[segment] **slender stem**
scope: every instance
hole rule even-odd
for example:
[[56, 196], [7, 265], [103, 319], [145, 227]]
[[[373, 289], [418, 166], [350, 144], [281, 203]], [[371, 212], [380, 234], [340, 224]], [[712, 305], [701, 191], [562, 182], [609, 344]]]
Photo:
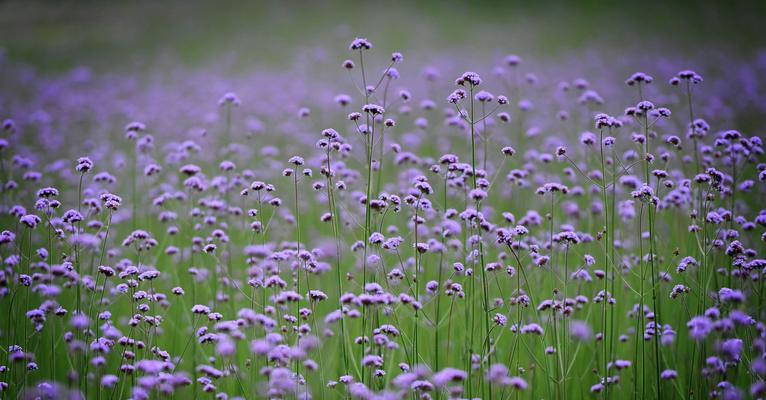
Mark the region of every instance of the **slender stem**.
[[[648, 217], [649, 239], [649, 251], [648, 260], [650, 268], [652, 292], [652, 307], [655, 313], [654, 324], [655, 331], [653, 336], [654, 340], [655, 366], [656, 384], [657, 398], [661, 398], [661, 387], [660, 382], [661, 360], [659, 352], [659, 333], [656, 331], [661, 324], [661, 304], [657, 295], [655, 262], [656, 255], [655, 228], [655, 220], [656, 206], [653, 205], [653, 199], [647, 199], [649, 208], [647, 213]], [[645, 184], [650, 186], [650, 168], [649, 161], [650, 153], [648, 114], [644, 111], [642, 128], [644, 139], [644, 151], [643, 158]]]
[[[488, 302], [488, 286], [485, 274], [485, 270], [483, 242], [481, 236], [481, 227], [477, 227], [480, 264], [480, 268], [483, 290], [483, 309], [485, 314], [484, 319], [484, 331], [488, 337], [486, 344], [482, 346], [482, 359], [480, 365], [480, 372], [484, 370], [484, 359], [486, 356], [487, 364], [491, 365], [491, 341], [489, 336], [490, 330], [489, 326], [490, 322], [490, 312]], [[472, 181], [474, 190], [478, 189], [477, 180], [475, 130], [475, 113], [474, 88], [472, 84], [470, 87], [470, 121], [471, 151]], [[492, 400], [492, 384], [488, 382], [489, 389], [489, 399]], [[480, 210], [480, 201], [477, 197], [476, 204], [476, 208], [477, 214]], [[482, 392], [484, 392], [484, 387], [482, 384]]]
[[[335, 202], [333, 180], [333, 171], [331, 165], [331, 146], [328, 144], [326, 156], [327, 180], [327, 193], [333, 231], [336, 247], [336, 274], [338, 289], [338, 298], [343, 294], [343, 283], [341, 269], [341, 256], [340, 229], [338, 225], [339, 216], [337, 213], [337, 208]], [[348, 371], [348, 356], [346, 346], [346, 339], [345, 318], [341, 316], [341, 330], [339, 340], [342, 352], [343, 364], [344, 368], [342, 372]], [[343, 305], [339, 304], [342, 310]]]

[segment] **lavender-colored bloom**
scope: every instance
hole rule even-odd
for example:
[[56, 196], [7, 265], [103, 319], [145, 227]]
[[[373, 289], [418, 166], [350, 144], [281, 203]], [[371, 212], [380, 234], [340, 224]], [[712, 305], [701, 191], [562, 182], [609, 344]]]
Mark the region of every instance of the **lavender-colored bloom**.
[[19, 222], [20, 222], [25, 225], [29, 228], [34, 229], [40, 222], [41, 224], [41, 218], [36, 215], [31, 214], [27, 214], [20, 217]]
[[349, 47], [350, 50], [369, 50], [373, 47], [372, 43], [365, 38], [357, 38], [352, 41], [352, 42]]
[[589, 341], [592, 337], [592, 330], [590, 326], [587, 322], [583, 321], [572, 321], [569, 327], [570, 335], [574, 340], [579, 341]]
[[83, 173], [83, 174], [88, 172], [92, 170], [94, 165], [92, 161], [88, 158], [86, 157], [82, 157], [77, 160], [77, 164], [75, 168], [77, 172]]
[[116, 375], [108, 374], [103, 376], [102, 377], [100, 383], [101, 387], [108, 389], [110, 389], [114, 388], [119, 381], [119, 379]]
[[661, 379], [666, 380], [672, 380], [676, 379], [678, 375], [676, 371], [671, 369], [667, 369], [662, 371], [660, 375]]
[[726, 357], [734, 361], [739, 361], [743, 348], [743, 340], [735, 338], [726, 340], [720, 344], [721, 351]]
[[526, 390], [528, 386], [527, 382], [522, 378], [520, 377], [511, 377], [508, 385], [517, 390]]
[[464, 371], [452, 368], [446, 368], [433, 375], [432, 379], [434, 386], [439, 387], [446, 387], [447, 385], [459, 383], [464, 381], [467, 377], [467, 373]]
[[730, 289], [725, 287], [720, 289], [718, 294], [721, 301], [725, 303], [740, 303], [744, 301], [745, 297], [742, 291], [735, 289]]
[[697, 316], [691, 319], [687, 324], [687, 326], [689, 329], [689, 334], [692, 339], [699, 341], [705, 339], [712, 329], [712, 323], [707, 317]]

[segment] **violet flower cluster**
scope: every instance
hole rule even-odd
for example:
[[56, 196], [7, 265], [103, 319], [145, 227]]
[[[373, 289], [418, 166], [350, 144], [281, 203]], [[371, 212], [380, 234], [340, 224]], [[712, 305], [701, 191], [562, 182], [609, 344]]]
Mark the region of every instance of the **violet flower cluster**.
[[[356, 399], [447, 398], [766, 398], [766, 208], [766, 162], [760, 133], [738, 128], [741, 80], [726, 74], [671, 70], [665, 62], [616, 80], [613, 72], [580, 75], [569, 68], [536, 69], [514, 54], [464, 73], [448, 63], [405, 76], [406, 57], [399, 52], [385, 53], [366, 38], [355, 38], [334, 71], [337, 80], [276, 85], [270, 76], [241, 86], [212, 82], [206, 90], [146, 89], [118, 76], [100, 77], [85, 68], [59, 78], [31, 80], [31, 96], [3, 97], [0, 143], [0, 311], [0, 393], [3, 398], [352, 398]], [[5, 70], [16, 77], [30, 76], [21, 66]]]

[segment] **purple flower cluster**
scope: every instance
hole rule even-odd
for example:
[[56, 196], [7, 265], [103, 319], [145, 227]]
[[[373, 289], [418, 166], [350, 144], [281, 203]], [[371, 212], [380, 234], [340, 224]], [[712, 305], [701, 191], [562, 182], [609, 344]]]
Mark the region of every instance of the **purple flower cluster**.
[[[0, 391], [7, 398], [212, 397], [397, 399], [402, 398], [560, 398], [583, 396], [662, 398], [694, 396], [731, 399], [766, 397], [766, 209], [766, 161], [761, 137], [739, 127], [728, 75], [717, 74], [714, 65], [699, 65], [706, 76], [658, 63], [652, 76], [641, 71], [616, 80], [610, 71], [588, 75], [593, 84], [568, 68], [534, 69], [515, 54], [498, 61], [494, 75], [455, 71], [449, 63], [411, 78], [397, 70], [405, 56], [395, 51], [378, 66], [371, 41], [358, 37], [349, 44], [341, 83], [309, 82], [282, 87], [262, 80], [271, 98], [257, 90], [187, 98], [172, 85], [150, 100], [162, 110], [146, 110], [105, 100], [125, 91], [138, 105], [144, 93], [117, 78], [104, 78], [93, 97], [106, 105], [95, 116], [77, 109], [84, 101], [73, 77], [36, 82], [34, 99], [7, 98], [1, 138], [0, 273], [1, 336]], [[54, 132], [66, 132], [85, 126], [91, 146], [60, 142]], [[49, 92], [56, 92], [62, 105], [45, 114]], [[145, 122], [128, 123], [138, 113]]]

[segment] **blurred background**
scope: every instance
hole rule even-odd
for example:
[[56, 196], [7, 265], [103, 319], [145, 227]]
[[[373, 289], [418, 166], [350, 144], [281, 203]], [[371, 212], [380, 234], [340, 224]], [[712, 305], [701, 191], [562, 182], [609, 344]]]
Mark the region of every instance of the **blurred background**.
[[[586, 111], [619, 114], [636, 99], [623, 83], [630, 74], [640, 70], [654, 76], [658, 82], [649, 89], [651, 98], [662, 105], [679, 104], [678, 91], [668, 89], [667, 80], [680, 70], [693, 69], [706, 78], [696, 91], [701, 115], [716, 116], [719, 128], [736, 126], [744, 132], [758, 132], [766, 123], [766, 61], [766, 41], [760, 24], [766, 19], [766, 2], [620, 1], [419, 1], [415, 2], [329, 1], [33, 1], [0, 1], [0, 115], [23, 125], [46, 126], [38, 132], [44, 140], [25, 139], [27, 145], [61, 153], [66, 139], [80, 136], [120, 138], [119, 128], [132, 119], [145, 122], [168, 139], [182, 137], [191, 129], [213, 130], [220, 121], [216, 100], [226, 92], [236, 92], [242, 100], [240, 132], [266, 134], [269, 143], [279, 139], [272, 131], [286, 132], [336, 124], [338, 114], [322, 112], [333, 108], [335, 95], [358, 92], [342, 65], [343, 59], [357, 57], [347, 49], [354, 37], [366, 37], [376, 46], [366, 59], [374, 73], [381, 73], [395, 50], [404, 53], [404, 63], [396, 65], [400, 75], [391, 90], [409, 89], [417, 99], [430, 98], [441, 107], [457, 75], [468, 70], [480, 73], [490, 91], [522, 98], [512, 90], [503, 60], [507, 54], [517, 54], [524, 60], [517, 76], [531, 88], [522, 95], [539, 106], [556, 106], [555, 94], [558, 83], [584, 77], [603, 100], [602, 105]], [[297, 126], [291, 120], [304, 106], [314, 109], [311, 125]], [[535, 123], [556, 133], [560, 126], [547, 124], [548, 113], [541, 113]], [[434, 83], [422, 79], [426, 70], [440, 72]]]
[[685, 54], [698, 57], [717, 52], [747, 59], [765, 46], [762, 25], [766, 12], [766, 1], [667, 2], [653, 1], [444, 1], [393, 2], [335, 1], [192, 1], [6, 1], [0, 2], [0, 47], [11, 62], [31, 65], [43, 72], [59, 72], [84, 64], [98, 70], [119, 71], [180, 63], [193, 68], [225, 63], [233, 73], [260, 65], [278, 68], [285, 63], [292, 64], [309, 49], [331, 49], [343, 52], [353, 36], [369, 37], [379, 48], [400, 50], [409, 57], [412, 50], [438, 52], [448, 48], [453, 55], [469, 58], [513, 52], [537, 59], [555, 57], [584, 51], [611, 51]]

